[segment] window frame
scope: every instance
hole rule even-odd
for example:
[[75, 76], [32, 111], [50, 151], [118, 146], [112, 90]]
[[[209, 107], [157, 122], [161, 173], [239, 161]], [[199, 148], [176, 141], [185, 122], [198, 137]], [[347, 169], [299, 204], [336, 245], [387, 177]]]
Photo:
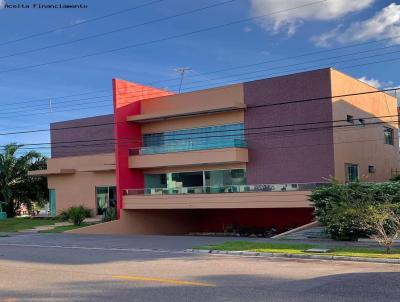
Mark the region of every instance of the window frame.
[[[384, 126], [384, 144], [389, 145], [395, 146], [394, 145], [394, 129], [390, 127], [386, 126]], [[390, 136], [385, 135], [387, 134], [385, 133], [390, 132]]]
[[[359, 166], [358, 164], [350, 163], [346, 163], [344, 164], [345, 170], [345, 182], [347, 183], [354, 182], [358, 180], [359, 180]], [[350, 173], [349, 168], [353, 168], [356, 167], [356, 178], [354, 178], [350, 179]]]

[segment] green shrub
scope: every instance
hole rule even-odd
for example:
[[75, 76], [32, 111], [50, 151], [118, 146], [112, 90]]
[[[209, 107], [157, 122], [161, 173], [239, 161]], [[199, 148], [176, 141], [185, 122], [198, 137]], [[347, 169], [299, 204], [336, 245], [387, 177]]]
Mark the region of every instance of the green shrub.
[[65, 211], [65, 210], [59, 213], [61, 214], [58, 215], [58, 219], [62, 221], [67, 221], [69, 220], [69, 216], [68, 211]]
[[83, 206], [79, 206], [84, 212], [85, 218], [90, 218], [92, 215], [92, 210]]
[[371, 206], [378, 206], [388, 202], [395, 204], [400, 204], [400, 182], [370, 183], [355, 182], [346, 184], [340, 184], [336, 182], [332, 182], [329, 186], [320, 187], [315, 189], [310, 196], [310, 200], [314, 203], [315, 209], [315, 215], [317, 219], [326, 229], [333, 239], [340, 240], [357, 240], [357, 238], [369, 236], [373, 231], [366, 222], [370, 219], [367, 209]]
[[400, 175], [394, 175], [396, 176], [392, 176], [390, 179], [390, 181], [400, 181]]
[[91, 209], [89, 209], [81, 205], [75, 207], [71, 207], [66, 211], [61, 212], [59, 216], [61, 220], [67, 221], [68, 220], [72, 221], [74, 225], [81, 225], [85, 218], [87, 218], [91, 217]]
[[70, 207], [68, 211], [69, 217], [73, 224], [78, 226], [81, 225], [85, 218], [85, 211], [80, 207]]
[[117, 213], [115, 208], [108, 208], [104, 210], [102, 220], [104, 222], [115, 220], [117, 219]]

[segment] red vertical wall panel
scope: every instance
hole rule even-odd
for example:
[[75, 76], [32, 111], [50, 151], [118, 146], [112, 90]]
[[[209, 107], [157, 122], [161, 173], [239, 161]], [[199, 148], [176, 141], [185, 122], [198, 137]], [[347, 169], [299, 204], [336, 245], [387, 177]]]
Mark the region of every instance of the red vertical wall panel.
[[113, 89], [114, 115], [114, 127], [116, 144], [115, 148], [116, 164], [117, 203], [118, 220], [122, 209], [123, 193], [123, 189], [139, 189], [144, 187], [144, 179], [142, 171], [138, 169], [130, 169], [128, 163], [129, 153], [129, 149], [141, 147], [141, 128], [140, 124], [132, 122], [127, 122], [127, 117], [133, 115], [137, 115], [141, 113], [141, 101], [152, 98], [169, 95], [172, 93], [146, 86], [117, 79], [112, 79]]

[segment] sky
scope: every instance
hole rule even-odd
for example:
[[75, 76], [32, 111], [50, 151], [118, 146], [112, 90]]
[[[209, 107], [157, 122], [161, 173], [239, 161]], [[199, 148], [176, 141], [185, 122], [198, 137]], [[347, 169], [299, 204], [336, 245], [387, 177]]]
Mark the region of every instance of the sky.
[[[49, 124], [53, 122], [112, 113], [111, 80], [117, 78], [177, 91], [179, 86], [179, 75], [175, 69], [182, 67], [190, 67], [184, 78], [182, 92], [331, 66], [378, 88], [400, 87], [398, 72], [400, 65], [400, 2], [377, 0], [229, 0], [199, 0], [195, 1], [173, 0], [120, 0], [108, 1], [90, 0], [58, 1], [0, 0], [0, 115], [0, 146], [12, 142], [29, 144], [49, 142]], [[34, 8], [33, 3], [50, 4], [81, 4], [84, 8]], [[1, 134], [36, 129], [47, 130], [42, 132], [8, 135]], [[48, 148], [39, 149], [42, 153], [49, 154]]]

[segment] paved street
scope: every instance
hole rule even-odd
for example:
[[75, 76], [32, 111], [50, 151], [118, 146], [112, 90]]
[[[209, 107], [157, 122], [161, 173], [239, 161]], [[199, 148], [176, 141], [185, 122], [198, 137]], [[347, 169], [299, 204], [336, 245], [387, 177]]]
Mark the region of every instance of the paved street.
[[231, 256], [205, 255], [195, 255], [181, 252], [184, 249], [199, 244], [226, 241], [226, 238], [139, 236], [92, 236], [57, 234], [29, 234], [0, 238], [0, 301], [177, 301], [349, 301], [398, 301], [400, 296], [400, 266], [384, 264], [301, 260], [248, 258]]

